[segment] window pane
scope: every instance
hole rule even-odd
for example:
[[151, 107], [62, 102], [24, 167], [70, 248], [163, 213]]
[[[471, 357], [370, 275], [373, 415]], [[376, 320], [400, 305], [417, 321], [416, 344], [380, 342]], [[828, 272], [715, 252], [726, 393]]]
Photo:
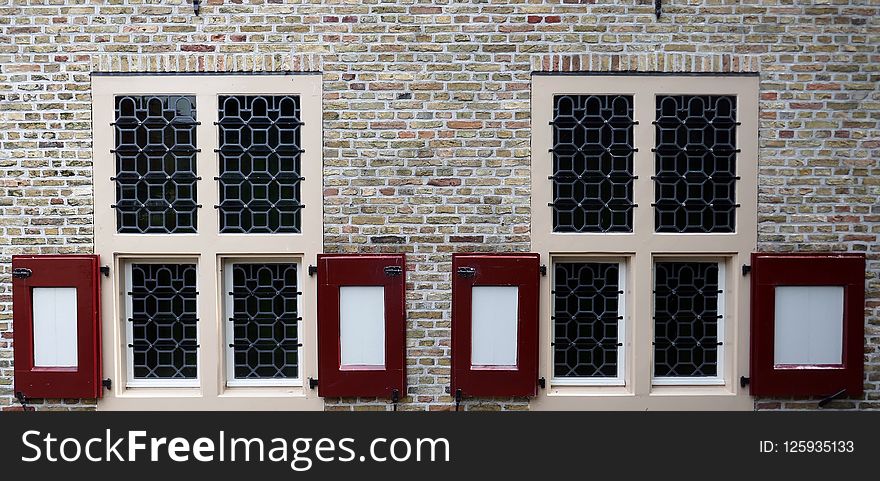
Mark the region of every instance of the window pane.
[[553, 143], [552, 153], [553, 163], [553, 232], [632, 232], [633, 185], [633, 97], [618, 95], [558, 95], [554, 97]]
[[197, 315], [196, 266], [192, 264], [131, 264], [131, 292], [132, 316], [130, 320], [132, 332], [132, 359], [135, 379], [194, 379], [197, 375]]
[[555, 264], [554, 283], [554, 377], [616, 377], [618, 373], [618, 364], [620, 309], [619, 265], [615, 263], [599, 263], [568, 262]]
[[340, 317], [340, 364], [343, 368], [347, 367], [364, 366], [385, 367], [386, 340], [385, 335], [385, 291], [384, 286], [340, 286], [339, 291]]
[[656, 102], [655, 197], [655, 227], [657, 232], [733, 232], [735, 228], [736, 134], [736, 96], [705, 96], [679, 95], [675, 96], [657, 96]]
[[115, 101], [115, 143], [116, 175], [113, 179], [116, 183], [116, 195], [117, 231], [121, 233], [196, 233], [197, 208], [196, 197], [196, 121], [195, 96], [116, 96]]
[[718, 347], [718, 322], [721, 316], [719, 309], [719, 268], [717, 263], [701, 262], [657, 262], [655, 266], [654, 323], [654, 376], [659, 377], [712, 377], [717, 375]]
[[471, 322], [472, 326], [471, 359], [471, 366], [516, 366], [518, 349], [519, 293], [519, 286], [472, 286]]
[[232, 285], [233, 311], [229, 320], [233, 327], [234, 379], [271, 378], [298, 378], [298, 324], [297, 265], [292, 263], [266, 263], [262, 264], [232, 264]]
[[300, 184], [303, 179], [300, 175], [301, 149], [301, 129], [299, 96], [219, 96], [220, 179], [220, 231], [227, 233], [301, 233], [301, 201]]

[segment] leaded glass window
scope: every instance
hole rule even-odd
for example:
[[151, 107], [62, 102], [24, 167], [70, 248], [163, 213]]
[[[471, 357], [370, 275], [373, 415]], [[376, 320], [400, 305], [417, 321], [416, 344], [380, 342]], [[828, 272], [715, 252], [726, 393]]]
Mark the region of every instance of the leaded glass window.
[[622, 316], [620, 272], [618, 263], [578, 262], [559, 262], [555, 264], [553, 297], [554, 301], [553, 321], [554, 329], [554, 378], [602, 377], [618, 377], [619, 352], [621, 345], [620, 328]]
[[722, 317], [720, 310], [719, 264], [714, 262], [657, 262], [655, 266], [654, 297], [654, 377], [713, 377], [718, 375], [719, 322]]
[[735, 190], [737, 149], [736, 144], [736, 97], [721, 95], [665, 95], [656, 97], [655, 200], [655, 228], [657, 232], [687, 232], [714, 233], [735, 232], [736, 194]]
[[297, 378], [299, 361], [299, 323], [297, 281], [297, 265], [292, 263], [233, 263], [232, 267], [231, 307], [228, 320], [231, 325], [232, 333], [233, 379]]
[[553, 162], [553, 198], [552, 207], [554, 232], [631, 232], [633, 208], [633, 155], [635, 151], [633, 135], [633, 97], [626, 95], [555, 95], [554, 99], [553, 138], [552, 156]]
[[171, 95], [145, 96], [115, 96], [115, 147], [112, 151], [116, 160], [116, 173], [112, 180], [116, 183], [116, 202], [112, 207], [116, 209], [117, 233], [195, 233], [197, 228], [196, 175], [196, 97]]
[[130, 267], [130, 324], [133, 379], [195, 379], [197, 375], [197, 355], [198, 351], [197, 332], [197, 317], [196, 264], [150, 264], [132, 263]]
[[301, 174], [301, 120], [299, 96], [289, 95], [257, 95], [219, 96], [219, 141], [220, 231], [226, 233], [301, 233], [301, 210], [304, 206], [301, 202], [300, 184], [304, 180]]

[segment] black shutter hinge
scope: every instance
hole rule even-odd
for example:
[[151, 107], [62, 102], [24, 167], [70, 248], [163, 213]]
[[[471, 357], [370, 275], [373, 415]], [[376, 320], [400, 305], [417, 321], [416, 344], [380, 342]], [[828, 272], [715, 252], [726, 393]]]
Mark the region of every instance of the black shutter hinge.
[[32, 273], [32, 270], [28, 268], [15, 268], [12, 272], [13, 278], [25, 279], [31, 277]]
[[477, 270], [473, 267], [459, 267], [457, 270], [457, 274], [461, 277], [467, 278], [470, 277], [474, 277]]
[[309, 265], [308, 268], [308, 273], [309, 277], [310, 277], [316, 274], [318, 270], [317, 266], [311, 265]]
[[836, 393], [824, 398], [818, 402], [818, 407], [821, 408], [825, 406], [835, 400], [845, 396], [847, 389], [842, 389]]
[[386, 266], [384, 269], [385, 276], [394, 277], [402, 275], [404, 269], [400, 266]]
[[545, 265], [541, 265], [539, 268], [541, 276], [544, 277], [547, 275], [547, 266]]
[[199, 17], [200, 12], [201, 0], [192, 0], [193, 10], [195, 15]]
[[538, 379], [538, 386], [542, 389], [546, 389], [546, 381], [544, 377], [542, 377]]
[[659, 19], [661, 15], [662, 5], [662, 0], [654, 0], [654, 5], [655, 15], [657, 19]]
[[14, 396], [22, 406], [22, 407], [26, 407], [27, 405], [27, 398], [22, 392], [16, 391], [15, 390], [14, 395]]
[[396, 389], [392, 389], [391, 394], [391, 402], [393, 405], [393, 411], [397, 411], [398, 401], [399, 403], [400, 395], [399, 390], [395, 388]]
[[750, 378], [745, 376], [741, 376], [740, 379], [740, 385], [743, 389], [744, 388], [750, 383]]
[[318, 379], [317, 379], [310, 377], [308, 379], [308, 385], [310, 389], [314, 390], [318, 385]]
[[742, 274], [743, 276], [748, 275], [751, 271], [751, 266], [749, 265], [744, 264], [742, 267]]
[[455, 411], [459, 411], [459, 408], [463, 397], [461, 389], [456, 389], [455, 394]]
[[102, 273], [105, 277], [109, 277], [110, 273], [110, 267], [108, 266], [101, 266], [100, 269], [101, 275]]
[[102, 386], [108, 390], [111, 390], [112, 386], [112, 380], [109, 378], [108, 378], [101, 381]]

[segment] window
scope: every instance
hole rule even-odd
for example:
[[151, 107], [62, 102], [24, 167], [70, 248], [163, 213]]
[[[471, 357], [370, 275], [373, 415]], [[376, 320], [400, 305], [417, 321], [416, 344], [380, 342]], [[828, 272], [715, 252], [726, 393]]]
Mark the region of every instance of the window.
[[129, 371], [128, 386], [156, 385], [143, 380], [163, 380], [164, 385], [196, 385], [191, 381], [197, 378], [198, 360], [198, 329], [196, 264], [146, 263], [137, 261], [126, 264], [126, 329], [128, 353], [127, 358]]
[[110, 279], [119, 295], [102, 298], [103, 337], [120, 341], [104, 343], [104, 369], [114, 386], [99, 407], [103, 409], [144, 409], [165, 406], [181, 409], [320, 409], [322, 403], [307, 385], [307, 377], [317, 377], [315, 284], [304, 266], [314, 262], [322, 242], [321, 171], [321, 83], [319, 75], [95, 75], [93, 83], [96, 251], [110, 267]]
[[625, 329], [624, 319], [625, 307], [625, 262], [574, 262], [562, 261], [554, 264], [553, 295], [553, 350], [554, 356], [553, 383], [558, 385], [573, 384], [622, 384], [625, 358], [623, 341]]
[[542, 281], [540, 374], [549, 384], [532, 403], [534, 409], [750, 409], [752, 401], [737, 380], [748, 373], [748, 286], [734, 267], [747, 263], [757, 237], [756, 205], [758, 80], [756, 76], [675, 75], [534, 75], [532, 90], [532, 248], [549, 268]]
[[226, 261], [224, 281], [227, 294], [225, 313], [228, 350], [226, 354], [228, 385], [295, 384], [299, 379], [300, 315], [298, 306], [299, 267], [296, 263], [280, 262], [266, 263]]
[[723, 263], [707, 262], [663, 262], [655, 262], [654, 273], [654, 342], [654, 384], [683, 384], [719, 381], [719, 363], [723, 358], [723, 343], [718, 337], [723, 331]]

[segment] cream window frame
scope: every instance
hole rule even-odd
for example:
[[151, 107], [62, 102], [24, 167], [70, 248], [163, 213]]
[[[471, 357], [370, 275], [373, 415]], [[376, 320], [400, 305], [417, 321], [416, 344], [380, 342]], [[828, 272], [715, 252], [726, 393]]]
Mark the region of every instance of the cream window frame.
[[[541, 277], [539, 375], [549, 382], [530, 403], [533, 410], [752, 410], [754, 405], [747, 389], [740, 386], [739, 377], [748, 375], [749, 349], [749, 294], [748, 277], [739, 275], [738, 266], [748, 263], [757, 240], [757, 182], [759, 78], [752, 75], [650, 75], [615, 74], [549, 75], [532, 76], [531, 115], [532, 122], [531, 171], [531, 247], [549, 267], [559, 258], [581, 257], [627, 258], [627, 281], [626, 366], [624, 386], [562, 385], [553, 382], [552, 313], [551, 276]], [[736, 196], [740, 207], [736, 209], [735, 231], [731, 233], [657, 233], [654, 224], [654, 165], [656, 95], [733, 95], [737, 96], [738, 146]], [[633, 95], [634, 126], [633, 191], [633, 232], [579, 233], [553, 232], [548, 204], [552, 202], [552, 137], [553, 96], [564, 94]], [[655, 381], [653, 374], [653, 262], [675, 258], [697, 261], [716, 260], [724, 264], [725, 306], [723, 334], [724, 358], [719, 363], [719, 380], [724, 383], [713, 385], [705, 381], [681, 382]]]
[[[323, 410], [323, 400], [306, 384], [309, 377], [317, 377], [316, 295], [317, 283], [314, 277], [301, 276], [302, 340], [300, 378], [295, 386], [226, 386], [225, 331], [223, 322], [222, 263], [225, 257], [254, 259], [260, 257], [297, 259], [301, 266], [313, 261], [323, 248], [322, 165], [322, 80], [320, 74], [285, 75], [161, 74], [92, 75], [93, 164], [95, 235], [95, 251], [110, 268], [110, 277], [102, 277], [101, 309], [103, 346], [102, 351], [104, 376], [113, 379], [112, 387], [97, 404], [100, 410]], [[218, 99], [220, 95], [299, 95], [302, 122], [302, 149], [301, 175], [307, 179], [301, 186], [301, 202], [306, 205], [301, 218], [302, 233], [253, 234], [219, 233], [219, 213], [213, 206], [219, 204], [219, 155], [215, 150], [218, 146]], [[166, 95], [171, 94], [194, 95], [196, 99], [197, 127], [197, 181], [198, 229], [196, 233], [174, 234], [117, 234], [115, 210], [110, 207], [116, 200], [115, 184], [109, 179], [115, 175], [114, 133], [110, 125], [115, 120], [114, 97], [118, 95]], [[199, 326], [198, 385], [193, 387], [128, 387], [124, 321], [124, 266], [131, 260], [195, 261], [197, 265]]]

